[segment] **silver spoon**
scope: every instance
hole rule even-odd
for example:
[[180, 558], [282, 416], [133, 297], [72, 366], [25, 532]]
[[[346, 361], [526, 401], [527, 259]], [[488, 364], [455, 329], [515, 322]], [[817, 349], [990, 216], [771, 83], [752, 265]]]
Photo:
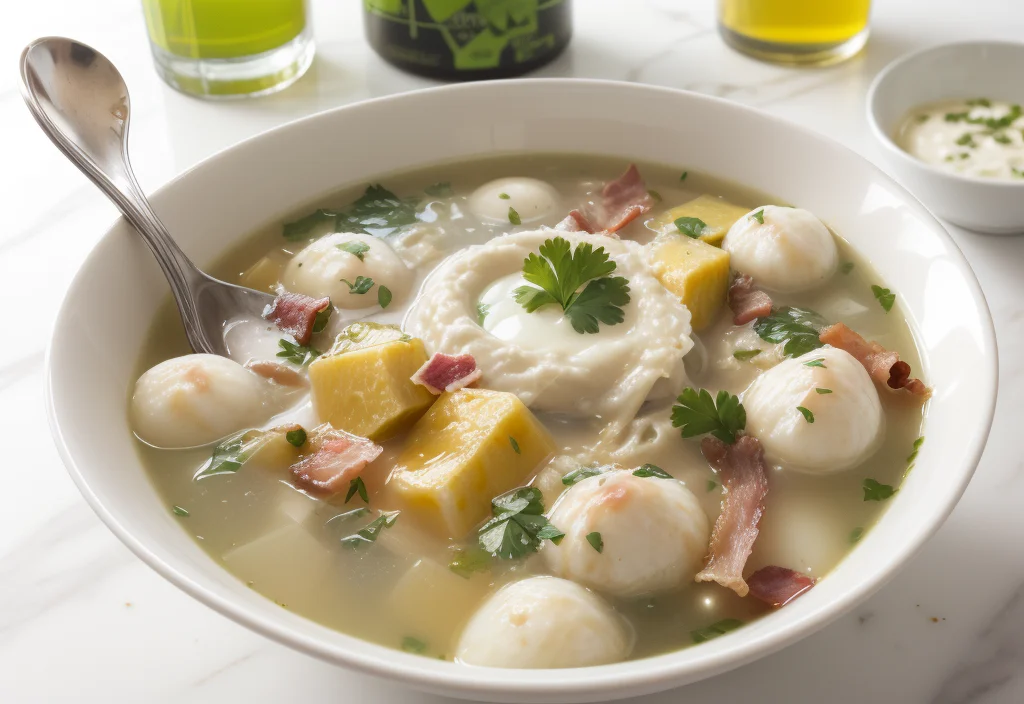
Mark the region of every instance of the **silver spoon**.
[[96, 185], [109, 197], [150, 248], [169, 283], [182, 319], [189, 343], [194, 351], [228, 356], [223, 333], [225, 321], [240, 315], [248, 315], [258, 319], [275, 296], [216, 280], [200, 271], [179, 248], [153, 210], [132, 172], [127, 149], [130, 108], [128, 90], [120, 73], [105, 56], [88, 46], [66, 38], [47, 37], [31, 42], [22, 53], [20, 63], [21, 88], [23, 97], [38, 124], [61, 151]]

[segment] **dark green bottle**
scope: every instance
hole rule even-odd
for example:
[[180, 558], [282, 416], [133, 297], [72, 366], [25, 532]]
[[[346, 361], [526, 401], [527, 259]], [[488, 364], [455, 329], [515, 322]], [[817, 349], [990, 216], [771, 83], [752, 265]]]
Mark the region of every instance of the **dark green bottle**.
[[511, 77], [536, 69], [554, 59], [570, 42], [572, 0], [364, 0], [365, 27], [369, 43], [385, 61], [410, 72], [444, 80], [473, 80]]

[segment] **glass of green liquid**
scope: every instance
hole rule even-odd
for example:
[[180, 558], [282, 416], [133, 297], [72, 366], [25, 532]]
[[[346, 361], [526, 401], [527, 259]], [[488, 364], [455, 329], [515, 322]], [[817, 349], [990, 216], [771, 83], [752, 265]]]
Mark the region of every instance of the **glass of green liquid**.
[[142, 0], [153, 56], [158, 73], [172, 87], [189, 95], [217, 98], [263, 95], [283, 89], [300, 78], [313, 60], [314, 44], [307, 18], [306, 0]]

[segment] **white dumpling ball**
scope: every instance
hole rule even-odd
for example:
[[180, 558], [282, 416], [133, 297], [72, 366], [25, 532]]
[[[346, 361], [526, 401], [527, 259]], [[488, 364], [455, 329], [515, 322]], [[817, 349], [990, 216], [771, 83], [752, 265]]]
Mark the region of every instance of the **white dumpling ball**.
[[769, 461], [787, 468], [811, 474], [828, 474], [850, 469], [865, 461], [878, 447], [884, 437], [884, 418], [877, 390], [866, 370], [852, 355], [841, 349], [825, 347], [782, 362], [758, 377], [742, 394], [742, 403], [746, 412], [746, 431], [759, 439]]
[[[634, 476], [631, 470], [617, 470], [582, 480], [564, 493], [552, 509], [548, 520], [566, 535], [558, 544], [545, 544], [542, 553], [553, 574], [582, 583], [598, 591], [619, 597], [631, 597], [672, 589], [693, 581], [707, 551], [709, 536], [709, 521], [694, 494], [679, 480]], [[600, 553], [586, 536], [597, 532], [603, 545]]]
[[[383, 285], [389, 289], [396, 300], [406, 295], [413, 278], [407, 266], [386, 241], [373, 236], [359, 233], [334, 233], [316, 240], [297, 253], [285, 268], [282, 283], [287, 291], [302, 294], [316, 298], [330, 297], [333, 305], [345, 309], [355, 309], [378, 305], [378, 287]], [[374, 281], [373, 288], [362, 294], [352, 293], [347, 281], [354, 285], [358, 276], [368, 277]]]
[[731, 267], [735, 270], [751, 276], [760, 288], [785, 293], [805, 291], [821, 285], [834, 275], [839, 263], [839, 253], [831, 232], [815, 215], [805, 209], [766, 205], [756, 209], [736, 221], [725, 236], [721, 248], [730, 254]]
[[267, 381], [230, 359], [212, 354], [190, 354], [161, 362], [144, 373], [136, 382], [131, 401], [131, 414], [134, 431], [145, 442], [161, 448], [184, 448], [208, 444], [237, 431], [259, 425], [269, 418], [273, 411], [267, 391]]
[[630, 654], [634, 638], [632, 630], [623, 618], [600, 597], [574, 582], [549, 576], [535, 576], [506, 585], [484, 602], [467, 624], [457, 646], [456, 659], [464, 664], [491, 667], [541, 669], [595, 666], [622, 661]]
[[547, 182], [536, 179], [523, 177], [509, 177], [493, 180], [478, 187], [469, 197], [469, 209], [484, 221], [496, 224], [510, 224], [509, 207], [513, 208], [518, 215], [522, 224], [536, 223], [562, 215], [561, 198], [557, 190]]

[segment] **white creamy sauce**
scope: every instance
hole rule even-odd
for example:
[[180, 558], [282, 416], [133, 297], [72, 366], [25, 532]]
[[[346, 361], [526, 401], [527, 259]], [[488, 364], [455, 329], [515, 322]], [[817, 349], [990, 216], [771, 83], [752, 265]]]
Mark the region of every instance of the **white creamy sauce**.
[[912, 111], [901, 124], [896, 135], [898, 145], [912, 155], [925, 162], [953, 172], [969, 176], [1011, 180], [1024, 179], [1024, 116], [1019, 105], [1002, 101], [982, 99], [964, 101], [960, 100], [924, 105]]

